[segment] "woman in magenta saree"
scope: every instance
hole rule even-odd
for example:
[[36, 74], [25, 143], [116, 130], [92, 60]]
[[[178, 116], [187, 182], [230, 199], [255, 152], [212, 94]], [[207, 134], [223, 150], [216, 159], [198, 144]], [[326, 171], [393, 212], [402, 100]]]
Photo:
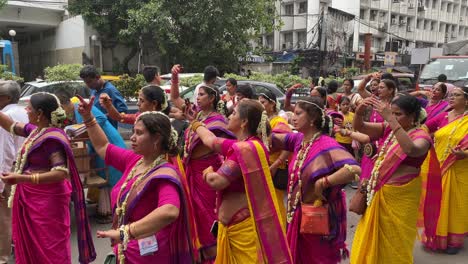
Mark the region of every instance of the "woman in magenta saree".
[[98, 237], [102, 238], [106, 237], [111, 238], [111, 242], [120, 262], [127, 263], [193, 263], [193, 258], [185, 196], [182, 186], [178, 169], [167, 161], [166, 156], [177, 154], [177, 132], [171, 128], [170, 120], [166, 115], [160, 112], [145, 112], [138, 116], [131, 139], [133, 151], [122, 149], [109, 143], [102, 130], [97, 124], [90, 111], [94, 100], [94, 96], [88, 104], [80, 97], [80, 103], [79, 110], [84, 119], [92, 144], [99, 156], [105, 159], [106, 163], [115, 167], [123, 172], [123, 177], [114, 187], [111, 194], [111, 203], [114, 210], [112, 229], [107, 231], [98, 231]]
[[[192, 131], [189, 126], [185, 133], [185, 141], [183, 162], [192, 206], [192, 210], [194, 213], [197, 239], [200, 244], [201, 261], [212, 262], [216, 255], [216, 239], [209, 230], [216, 220], [215, 204], [216, 200], [216, 191], [209, 187], [203, 180], [203, 171], [210, 166], [216, 170], [222, 165], [222, 157], [204, 145], [197, 134]], [[227, 123], [225, 118], [220, 112], [224, 112], [224, 103], [220, 98], [219, 92], [217, 88], [212, 86], [201, 86], [199, 92], [197, 100], [200, 111], [196, 116], [196, 120], [204, 123], [209, 130], [218, 136], [224, 137], [233, 138], [232, 134], [226, 128]]]
[[[288, 186], [287, 231], [287, 237], [294, 263], [338, 263], [349, 255], [345, 245], [346, 236], [346, 203], [345, 194], [342, 190], [343, 186], [352, 181], [360, 172], [360, 168], [354, 158], [340, 145], [332, 138], [327, 135], [333, 126], [323, 107], [323, 100], [319, 98], [309, 98], [298, 101], [295, 108], [295, 115], [293, 119], [293, 124], [299, 133], [289, 133], [285, 135], [272, 134], [272, 140], [273, 148], [291, 151], [294, 155], [289, 167], [290, 179]], [[329, 228], [329, 235], [320, 235], [303, 232], [300, 229], [303, 216], [302, 207], [309, 204], [315, 204], [317, 200], [322, 200], [328, 206]]]
[[5, 173], [2, 180], [13, 185], [10, 200], [12, 208], [12, 232], [15, 251], [16, 263], [72, 263], [70, 243], [70, 212], [69, 208], [70, 200], [74, 203], [75, 213], [78, 230], [79, 263], [91, 263], [96, 257], [87, 216], [82, 185], [75, 165], [72, 151], [68, 139], [63, 130], [57, 128], [65, 118], [65, 112], [59, 106], [58, 100], [52, 94], [40, 93], [32, 96], [27, 110], [30, 123], [25, 125], [13, 122], [3, 114], [0, 117], [0, 123], [3, 128], [18, 135], [27, 137], [18, 157], [14, 173]]

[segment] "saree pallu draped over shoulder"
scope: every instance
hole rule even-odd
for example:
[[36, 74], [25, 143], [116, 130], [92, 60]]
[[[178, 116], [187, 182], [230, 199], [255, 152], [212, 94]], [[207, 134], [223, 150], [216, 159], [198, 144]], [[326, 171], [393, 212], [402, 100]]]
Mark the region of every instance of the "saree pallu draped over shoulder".
[[[154, 191], [154, 187], [165, 182], [169, 182], [176, 186], [179, 195], [180, 203], [179, 216], [175, 221], [155, 234], [159, 248], [153, 255], [141, 256], [137, 240], [131, 240], [128, 244], [127, 249], [124, 253], [127, 263], [178, 263], [185, 264], [194, 263], [193, 247], [190, 230], [190, 225], [188, 217], [189, 213], [186, 205], [187, 201], [180, 178], [179, 169], [169, 163], [165, 163], [152, 169], [142, 181], [129, 193], [123, 193], [120, 198], [122, 201], [127, 194], [129, 196], [127, 201], [126, 214], [122, 224], [129, 224], [131, 219], [138, 220], [136, 216], [156, 209], [153, 203], [144, 199], [148, 193]], [[160, 174], [157, 172], [160, 168], [171, 169], [175, 173], [165, 174]], [[118, 216], [114, 213], [113, 229], [117, 228]], [[117, 245], [113, 250], [117, 253]]]
[[[426, 159], [423, 169], [426, 173], [422, 174], [428, 181], [431, 177], [426, 172], [431, 172], [432, 167], [440, 166], [440, 174], [442, 178], [442, 189], [441, 210], [439, 218], [435, 221], [437, 225], [436, 237], [436, 241], [423, 241], [428, 248], [445, 250], [448, 247], [461, 248], [468, 233], [468, 163], [467, 159], [459, 160], [451, 152], [449, 147], [459, 147], [463, 150], [468, 149], [468, 117], [466, 115], [449, 123], [438, 130], [434, 133], [435, 143], [435, 153], [431, 155], [432, 159]], [[430, 187], [426, 187], [425, 193], [431, 193]]]
[[[62, 130], [50, 127], [46, 132], [35, 141], [29, 153], [22, 154], [28, 156], [28, 160], [35, 155], [39, 155], [35, 150], [42, 146], [45, 147], [52, 142], [60, 144], [64, 149], [70, 179], [52, 183], [42, 184], [18, 183], [12, 209], [12, 232], [15, 250], [16, 263], [22, 264], [29, 263], [40, 264], [61, 263], [71, 263], [70, 234], [70, 219], [69, 202], [73, 201], [75, 212], [80, 263], [91, 263], [96, 256], [87, 215], [82, 184], [74, 160], [72, 151], [68, 139]], [[49, 156], [45, 157], [35, 157], [36, 160], [42, 160], [47, 164]]]
[[[351, 263], [362, 264], [379, 264], [383, 259], [387, 263], [413, 263], [413, 249], [417, 234], [418, 209], [421, 196], [422, 184], [422, 178], [417, 175], [405, 175], [398, 178], [406, 180], [397, 184], [388, 184], [389, 180], [407, 157], [396, 140], [388, 149], [379, 171], [379, 177], [375, 189], [375, 193], [370, 205], [358, 224], [351, 253]], [[427, 194], [424, 201], [425, 236], [434, 241], [436, 226], [432, 221], [438, 217], [440, 210], [441, 184], [440, 176], [435, 175], [428, 180], [427, 184], [431, 186], [432, 192]], [[424, 139], [431, 143], [432, 141], [427, 133], [420, 129], [416, 129], [409, 133], [411, 140]], [[431, 202], [431, 206], [426, 206]]]
[[[250, 217], [239, 223], [228, 227], [220, 226], [220, 236], [218, 239], [218, 255], [216, 261], [217, 264], [249, 263], [293, 263], [292, 261], [285, 234], [282, 229], [282, 220], [278, 216], [278, 205], [274, 195], [274, 189], [272, 181], [266, 152], [262, 144], [255, 140], [234, 143], [232, 147], [233, 152], [237, 159], [242, 173], [250, 213]], [[239, 246], [245, 243], [252, 245], [255, 240], [256, 249]], [[243, 252], [242, 247], [249, 252]], [[247, 260], [255, 260], [254, 262]]]
[[[330, 221], [330, 236], [325, 236], [300, 233], [301, 218], [302, 212], [299, 204], [294, 213], [292, 221], [288, 224], [287, 231], [287, 236], [293, 258], [294, 263], [300, 264], [305, 263], [338, 263], [349, 255], [345, 245], [346, 235], [346, 198], [341, 185], [326, 189], [323, 194], [327, 201], [329, 210], [328, 212]], [[328, 136], [322, 135], [313, 143], [300, 171], [300, 176], [303, 183], [303, 190], [299, 190], [297, 178], [293, 184], [293, 191], [290, 197], [296, 197], [296, 193], [305, 190], [319, 179], [335, 172], [346, 164], [353, 165], [358, 165], [354, 158], [341, 146], [333, 139]], [[295, 145], [294, 149], [295, 153], [293, 160], [290, 163], [289, 172], [294, 171], [293, 164], [296, 159], [299, 148], [303, 140], [303, 135], [299, 133], [289, 133], [286, 138], [286, 145]]]

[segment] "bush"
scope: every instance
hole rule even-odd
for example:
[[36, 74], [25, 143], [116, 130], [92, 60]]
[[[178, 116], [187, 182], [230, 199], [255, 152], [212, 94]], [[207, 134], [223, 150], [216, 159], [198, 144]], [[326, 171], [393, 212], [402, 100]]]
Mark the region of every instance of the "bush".
[[69, 81], [78, 80], [80, 71], [83, 66], [80, 64], [61, 64], [51, 67], [47, 67], [44, 69], [45, 75], [45, 79], [50, 82], [58, 81], [61, 82], [65, 82]]
[[24, 82], [24, 79], [21, 77], [17, 76], [11, 72], [7, 70], [8, 68], [8, 66], [6, 65], [0, 64], [0, 79], [7, 80], [12, 80], [17, 82], [20, 83]]
[[181, 86], [190, 87], [200, 84], [203, 80], [203, 75], [197, 75], [192, 77], [186, 78], [180, 78], [180, 84]]
[[310, 79], [304, 79], [299, 76], [290, 74], [289, 72], [285, 72], [280, 74], [274, 75], [267, 74], [255, 72], [253, 72], [250, 78], [234, 74], [225, 74], [224, 78], [233, 78], [237, 80], [248, 80], [266, 82], [274, 84], [284, 91], [294, 84], [299, 83], [303, 84], [306, 87], [308, 87], [310, 83]]
[[128, 100], [128, 99], [133, 98], [138, 96], [138, 91], [147, 84], [146, 83], [146, 82], [143, 75], [142, 74], [138, 74], [134, 77], [129, 76], [128, 74], [120, 75], [120, 79], [112, 82], [121, 93], [124, 98]]

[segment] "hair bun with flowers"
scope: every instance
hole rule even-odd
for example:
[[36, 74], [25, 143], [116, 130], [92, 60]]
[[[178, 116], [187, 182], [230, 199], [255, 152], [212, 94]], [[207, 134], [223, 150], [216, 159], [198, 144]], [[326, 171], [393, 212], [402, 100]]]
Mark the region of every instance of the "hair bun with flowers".
[[427, 111], [423, 108], [421, 108], [421, 110], [419, 114], [418, 118], [416, 122], [418, 127], [422, 124], [424, 123], [427, 118]]
[[178, 138], [178, 133], [171, 125], [171, 133], [170, 137], [169, 144], [170, 149], [177, 148]]
[[224, 101], [220, 99], [217, 104], [216, 111], [221, 114], [225, 116], [226, 116], [225, 103]]

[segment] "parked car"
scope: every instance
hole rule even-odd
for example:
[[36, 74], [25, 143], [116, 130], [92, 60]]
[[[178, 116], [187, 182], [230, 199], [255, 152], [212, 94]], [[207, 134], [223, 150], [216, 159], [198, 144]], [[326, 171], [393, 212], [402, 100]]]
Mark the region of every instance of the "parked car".
[[[398, 92], [410, 92], [415, 90], [416, 86], [416, 81], [414, 75], [415, 74], [407, 73], [400, 73], [394, 72], [392, 73], [393, 77], [397, 80], [398, 90]], [[356, 91], [358, 84], [368, 75], [361, 75], [353, 77], [355, 84]]]
[[[259, 94], [265, 91], [270, 91], [276, 95], [278, 100], [282, 106], [284, 105], [285, 95], [285, 93], [279, 88], [274, 84], [265, 82], [253, 81], [247, 80], [243, 80], [245, 81], [238, 81], [238, 85], [249, 84], [251, 85], [254, 91], [255, 96], [258, 97], [258, 93]], [[191, 101], [193, 100], [195, 88], [197, 86], [193, 86], [188, 89], [182, 92], [180, 96], [184, 99], [188, 99]], [[227, 93], [227, 89], [225, 84], [221, 86], [219, 88], [220, 93], [223, 94]], [[293, 102], [294, 102], [297, 97], [293, 97]], [[224, 82], [225, 83], [225, 79]]]
[[86, 87], [83, 81], [77, 80], [78, 81], [64, 82], [56, 82], [38, 81], [28, 82], [23, 85], [20, 96], [19, 104], [25, 105], [28, 103], [31, 96], [32, 95], [39, 92], [43, 92], [54, 93], [59, 90], [64, 89], [72, 89], [74, 95], [79, 95], [85, 98], [90, 98], [90, 89]]

